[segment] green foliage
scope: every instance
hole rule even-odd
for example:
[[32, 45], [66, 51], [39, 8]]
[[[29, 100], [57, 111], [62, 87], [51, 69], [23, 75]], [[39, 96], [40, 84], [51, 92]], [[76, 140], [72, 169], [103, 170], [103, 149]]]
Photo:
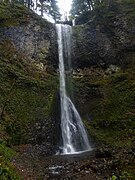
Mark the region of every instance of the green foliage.
[[21, 4], [17, 4], [19, 3], [15, 4], [12, 8], [10, 4], [2, 4], [1, 2], [0, 7], [0, 26], [3, 27], [9, 27], [14, 26], [27, 25], [31, 20], [31, 18], [36, 20], [38, 25], [38, 22], [42, 28], [42, 26], [44, 27], [48, 27], [46, 26], [52, 27], [52, 24], [48, 22], [41, 18], [41, 16], [37, 15], [38, 14], [31, 12], [33, 11], [27, 10], [29, 9]]
[[39, 69], [36, 63], [32, 63], [31, 61], [27, 60], [22, 56], [16, 52], [15, 48], [11, 42], [5, 40], [0, 46], [1, 51], [0, 68], [0, 85], [1, 83], [0, 92], [1, 90], [0, 99], [0, 103], [1, 117], [2, 125], [4, 125], [6, 131], [9, 135], [7, 139], [9, 145], [13, 144], [17, 144], [24, 143], [27, 139], [27, 130], [30, 123], [45, 119], [50, 117], [53, 100], [55, 93], [58, 87], [58, 81], [56, 76], [44, 71]]
[[52, 16], [55, 21], [56, 21], [60, 20], [60, 16], [61, 17], [57, 3], [57, 1], [56, 0], [52, 0], [50, 4], [49, 14]]
[[[23, 54], [19, 53], [16, 49], [14, 44], [9, 40], [4, 39], [6, 40], [0, 43], [0, 180], [17, 180], [22, 179], [15, 173], [16, 169], [11, 160], [15, 155], [14, 151], [9, 148], [13, 145], [24, 143], [28, 140], [28, 129], [30, 124], [35, 122], [44, 121], [48, 121], [49, 125], [49, 120], [51, 113], [53, 100], [58, 87], [58, 80], [55, 73], [47, 67], [50, 70], [46, 71], [39, 68], [38, 63], [33, 60], [29, 59]], [[31, 17], [40, 20], [38, 22], [41, 26], [45, 26], [48, 28], [52, 27], [51, 23], [46, 23], [45, 21], [41, 21], [40, 17], [35, 15], [26, 9], [27, 8], [17, 4], [12, 9], [10, 5], [0, 4], [0, 25], [6, 27], [21, 25], [29, 22]]]
[[57, 0], [48, 0], [50, 1], [46, 0], [42, 0], [39, 2], [41, 3], [36, 5], [37, 7], [35, 8], [39, 9], [40, 12], [41, 10], [41, 15], [43, 18], [45, 12], [46, 15], [47, 14], [52, 17], [55, 21], [59, 20], [61, 15], [60, 14], [59, 9], [57, 4]]
[[11, 169], [10, 165], [6, 163], [7, 164], [5, 164], [1, 166], [0, 167], [0, 180], [8, 180], [6, 179], [11, 180], [20, 180], [21, 178], [17, 175], [15, 174], [14, 170]]
[[111, 179], [112, 180], [117, 180], [117, 178], [114, 174]]
[[31, 14], [32, 13], [28, 11], [26, 7], [21, 5], [17, 4], [13, 7], [11, 9], [11, 6], [6, 4], [0, 4], [0, 20], [1, 18], [0, 25], [3, 26], [9, 26], [7, 27], [13, 26], [17, 26], [21, 24], [25, 24], [28, 23], [29, 19], [29, 17]]
[[[118, 73], [108, 78], [105, 87], [104, 85], [104, 89], [106, 96], [101, 103], [102, 103], [102, 106], [100, 111], [96, 114], [95, 118], [98, 118], [96, 126], [100, 128], [100, 127], [106, 131], [110, 131], [110, 137], [114, 138], [114, 141], [112, 138], [112, 144], [117, 139], [119, 138], [119, 141], [117, 140], [117, 144], [121, 145], [130, 144], [134, 139], [133, 137], [135, 124], [134, 123], [135, 116], [134, 111], [134, 105], [135, 87], [134, 85], [135, 79], [133, 79], [132, 80], [130, 70], [129, 72], [130, 74], [126, 73]], [[114, 130], [115, 128], [115, 132], [114, 134]], [[132, 76], [134, 77], [133, 73]]]
[[[78, 90], [77, 92], [77, 104], [79, 104], [80, 111], [85, 119], [87, 114], [90, 116], [90, 122], [87, 121], [86, 124], [92, 136], [96, 138], [97, 140], [106, 144], [111, 144], [109, 145], [117, 147], [126, 146], [131, 146], [135, 139], [134, 140], [135, 115], [134, 108], [135, 86], [135, 75], [133, 69], [129, 69], [124, 71], [120, 71], [111, 75], [106, 76], [101, 70], [101, 72], [97, 70], [90, 75], [76, 80], [75, 84]], [[100, 72], [100, 77], [99, 75]]]
[[132, 174], [125, 171], [124, 171], [120, 177], [120, 180], [131, 180], [135, 178], [135, 175]]
[[3, 180], [11, 179], [12, 180], [20, 180], [19, 176], [15, 173], [15, 169], [14, 165], [10, 162], [10, 159], [14, 156], [15, 152], [11, 149], [5, 145], [6, 144], [1, 141], [0, 144], [0, 179]]
[[[106, 73], [102, 68], [95, 68], [87, 69], [83, 70], [83, 74], [82, 77], [78, 77], [74, 78], [75, 90], [76, 95], [75, 100], [77, 106], [86, 126], [91, 138], [101, 147], [110, 148], [111, 152], [116, 151], [120, 152], [119, 155], [114, 156], [118, 166], [117, 171], [118, 169], [119, 174], [117, 174], [118, 178], [127, 180], [131, 180], [135, 178], [134, 174], [135, 174], [133, 154], [129, 152], [133, 148], [134, 150], [135, 135], [134, 137], [135, 131], [135, 103], [134, 99], [135, 95], [135, 73], [134, 66], [125, 69], [124, 70], [120, 70], [112, 74], [108, 75]], [[117, 179], [113, 175], [110, 179]], [[128, 151], [125, 153], [120, 153], [122, 151]]]
[[129, 0], [120, 1], [116, 0], [108, 1], [102, 1], [94, 0], [92, 3], [91, 0], [81, 2], [83, 1], [79, 0], [73, 0], [71, 12], [71, 15], [76, 18], [76, 23], [79, 24], [83, 24], [88, 22], [94, 19], [100, 23], [104, 23], [107, 21], [109, 22], [111, 17], [112, 17], [116, 14], [128, 12], [129, 13], [132, 15], [134, 15], [135, 1], [133, 0], [127, 1]]
[[1, 140], [3, 142], [0, 142], [0, 156], [2, 156], [9, 160], [9, 159], [13, 157], [14, 153], [14, 151], [8, 147], [6, 147], [6, 142], [5, 142]]
[[135, 0], [123, 0], [123, 3], [126, 5], [134, 5], [135, 4]]

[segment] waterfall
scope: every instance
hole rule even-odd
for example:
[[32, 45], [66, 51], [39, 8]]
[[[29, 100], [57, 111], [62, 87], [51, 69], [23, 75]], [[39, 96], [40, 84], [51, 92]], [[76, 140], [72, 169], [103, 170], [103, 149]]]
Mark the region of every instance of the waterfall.
[[72, 26], [75, 26], [75, 19], [73, 19], [72, 22]]
[[[70, 62], [71, 54], [71, 38], [72, 30], [71, 26], [58, 24], [56, 26], [58, 37], [58, 42], [59, 62], [60, 82], [60, 92], [61, 112], [61, 122], [62, 138], [63, 142], [62, 149], [62, 154], [71, 154], [80, 153], [84, 151], [88, 151], [91, 150], [91, 149], [86, 131], [79, 114], [70, 98], [67, 95], [66, 89], [65, 72], [65, 63], [67, 63], [63, 61], [66, 59]], [[70, 65], [70, 64], [71, 63], [67, 64]]]

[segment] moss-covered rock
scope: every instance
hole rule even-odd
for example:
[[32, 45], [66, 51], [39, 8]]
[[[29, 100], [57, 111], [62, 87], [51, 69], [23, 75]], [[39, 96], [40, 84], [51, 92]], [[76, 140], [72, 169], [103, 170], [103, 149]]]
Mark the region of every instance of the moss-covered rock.
[[12, 41], [12, 42], [15, 46], [17, 51], [19, 51], [22, 55], [27, 57], [32, 60], [34, 60], [40, 63], [41, 62], [46, 66], [52, 66], [57, 67], [58, 63], [57, 42], [57, 37], [55, 27], [55, 25], [42, 18], [38, 15], [32, 11], [27, 9], [26, 7], [19, 4], [15, 4], [13, 7], [9, 4], [10, 5], [1, 4], [0, 7], [0, 42], [7, 40], [8, 41]]
[[[45, 67], [39, 68], [38, 64], [30, 59], [27, 59], [18, 53], [13, 43], [9, 41], [4, 41], [0, 46], [0, 52], [1, 50], [0, 59], [0, 85], [1, 83], [0, 89], [1, 93], [0, 94], [0, 111], [1, 123], [5, 132], [7, 133], [7, 140], [9, 145], [16, 144], [24, 143], [29, 142], [34, 143], [36, 142], [29, 140], [31, 139], [30, 134], [30, 129], [31, 124], [35, 124], [41, 122], [42, 122], [42, 126], [45, 126], [44, 133], [44, 137], [38, 142], [35, 143], [40, 143], [44, 142], [49, 141], [56, 143], [54, 137], [52, 137], [51, 133], [48, 129], [53, 126], [54, 128], [55, 124], [51, 118], [52, 110], [52, 106], [53, 100], [57, 91], [58, 85], [58, 81], [57, 76], [53, 70], [44, 68]], [[48, 140], [47, 137], [49, 136], [51, 137]]]
[[104, 70], [100, 69], [86, 69], [89, 74], [84, 71], [83, 77], [75, 79], [74, 81], [76, 88], [76, 95], [77, 93], [76, 103], [84, 119], [88, 119], [86, 123], [90, 130], [90, 134], [96, 138], [96, 139], [112, 146], [119, 146], [117, 147], [126, 146], [132, 146], [135, 140], [134, 137], [135, 129], [134, 131], [135, 126], [134, 122], [135, 118], [134, 105], [135, 87], [134, 68], [130, 68], [125, 70], [119, 70], [119, 71], [109, 75]]
[[116, 9], [112, 7], [108, 8], [106, 6], [97, 8], [99, 9], [95, 10], [93, 15], [91, 11], [86, 13], [90, 16], [86, 15], [89, 20], [85, 23], [81, 25], [73, 26], [73, 64], [74, 68], [82, 68], [94, 66], [99, 67], [107, 67], [112, 64], [124, 67], [131, 63], [134, 64], [135, 60], [135, 20], [134, 16], [135, 8], [135, 2], [130, 0], [129, 4], [124, 2], [119, 3], [116, 5]]

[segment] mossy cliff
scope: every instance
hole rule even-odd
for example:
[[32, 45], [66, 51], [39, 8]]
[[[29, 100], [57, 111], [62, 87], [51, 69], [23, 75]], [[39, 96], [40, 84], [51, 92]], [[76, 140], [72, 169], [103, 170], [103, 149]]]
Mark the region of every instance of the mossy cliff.
[[57, 57], [56, 34], [54, 25], [42, 19], [32, 12], [27, 10], [26, 8], [20, 5], [17, 5], [13, 7], [2, 4], [0, 6], [0, 83], [0, 137], [1, 141], [0, 150], [1, 161], [0, 172], [0, 179], [17, 179], [17, 177], [14, 173], [15, 167], [10, 162], [11, 156], [9, 157], [7, 153], [11, 151], [6, 146], [12, 147], [21, 144], [26, 144], [39, 145], [40, 149], [44, 149], [44, 155], [55, 153], [55, 147], [57, 144], [58, 140], [56, 136], [57, 131], [55, 119], [53, 113], [55, 108], [53, 108], [59, 85], [58, 78], [55, 67], [56, 67], [58, 59]]
[[127, 2], [123, 4], [119, 3], [114, 7], [110, 7], [108, 10], [106, 7], [99, 7], [95, 13], [87, 15], [86, 20], [89, 16], [89, 20], [84, 24], [73, 27], [73, 35], [74, 39], [73, 44], [74, 48], [73, 49], [73, 64], [74, 68], [94, 66], [99, 67], [103, 67], [107, 68], [109, 65], [114, 64], [122, 67], [135, 62], [135, 12], [135, 3], [131, 0], [132, 4]]
[[[126, 179], [134, 179], [135, 177], [134, 164], [135, 160], [134, 156], [135, 148], [135, 94], [135, 68], [131, 66], [125, 69], [121, 69], [115, 66], [111, 66], [105, 70], [101, 68], [86, 68], [82, 70], [80, 68], [73, 76], [74, 91], [75, 97], [75, 103], [88, 130], [92, 144], [94, 141], [95, 147], [100, 149], [99, 157], [106, 156], [105, 154], [109, 152], [113, 157], [114, 162], [113, 171], [119, 177], [121, 176]], [[124, 177], [124, 172], [128, 174]]]
[[22, 53], [21, 54], [23, 55], [33, 59], [38, 62], [42, 62], [45, 66], [53, 66], [57, 67], [58, 62], [57, 47], [57, 40], [56, 36], [55, 25], [42, 18], [38, 15], [33, 13], [33, 11], [31, 11], [19, 4], [12, 7], [9, 5], [6, 6], [2, 4], [0, 6], [0, 41], [6, 40], [10, 40], [15, 46], [17, 51]]
[[[73, 27], [73, 61], [72, 63], [74, 68], [73, 79], [75, 99], [75, 103], [85, 123], [91, 138], [92, 139], [96, 140], [97, 146], [105, 148], [105, 149], [110, 148], [112, 152], [117, 152], [121, 151], [123, 158], [119, 157], [113, 157], [120, 160], [117, 165], [118, 169], [120, 164], [120, 173], [127, 172], [131, 173], [133, 178], [134, 170], [134, 155], [130, 160], [128, 153], [133, 155], [135, 150], [135, 136], [134, 138], [135, 130], [135, 16], [134, 12], [135, 8], [135, 3], [124, 3], [117, 7], [122, 10], [120, 11], [112, 10], [104, 11], [100, 14], [90, 15], [89, 20], [84, 24]], [[124, 155], [123, 151], [126, 151], [127, 156]], [[105, 9], [99, 8], [100, 11]], [[125, 161], [128, 159], [128, 163]]]
[[[114, 137], [118, 138], [119, 137], [121, 138], [121, 142], [124, 146], [125, 140], [129, 144], [134, 141], [133, 137], [135, 124], [134, 123], [135, 117], [134, 110], [135, 80], [134, 76], [135, 68], [135, 15], [134, 17], [135, 3], [132, 1], [128, 3], [126, 2], [117, 4], [117, 7], [106, 10], [103, 6], [98, 9], [103, 12], [99, 15], [96, 11], [94, 15], [90, 14], [92, 18], [84, 24], [73, 27], [73, 66], [75, 70], [73, 74], [74, 79], [74, 83], [76, 87], [77, 97], [77, 103], [79, 107], [84, 118], [89, 119], [89, 121], [96, 130], [97, 127], [97, 132], [100, 132], [100, 128], [103, 133], [99, 138], [102, 138], [106, 133], [104, 132], [110, 133], [109, 137], [113, 137], [107, 143], [117, 143]], [[108, 141], [105, 137], [103, 140]], [[117, 10], [121, 9], [121, 11]]]

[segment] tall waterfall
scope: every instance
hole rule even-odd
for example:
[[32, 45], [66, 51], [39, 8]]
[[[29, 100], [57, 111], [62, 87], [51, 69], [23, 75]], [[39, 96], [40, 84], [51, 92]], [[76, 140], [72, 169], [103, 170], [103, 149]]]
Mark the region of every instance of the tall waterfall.
[[60, 90], [61, 110], [61, 123], [62, 137], [63, 143], [62, 150], [62, 154], [71, 154], [80, 153], [84, 151], [88, 151], [91, 150], [91, 149], [87, 135], [86, 131], [83, 124], [80, 116], [74, 105], [71, 100], [67, 95], [66, 89], [65, 72], [65, 64], [64, 60], [66, 59], [70, 62], [71, 51], [70, 47], [71, 43], [71, 38], [72, 30], [71, 26], [58, 24], [59, 25], [56, 25], [58, 37], [58, 44], [59, 58], [59, 62], [60, 82]]

